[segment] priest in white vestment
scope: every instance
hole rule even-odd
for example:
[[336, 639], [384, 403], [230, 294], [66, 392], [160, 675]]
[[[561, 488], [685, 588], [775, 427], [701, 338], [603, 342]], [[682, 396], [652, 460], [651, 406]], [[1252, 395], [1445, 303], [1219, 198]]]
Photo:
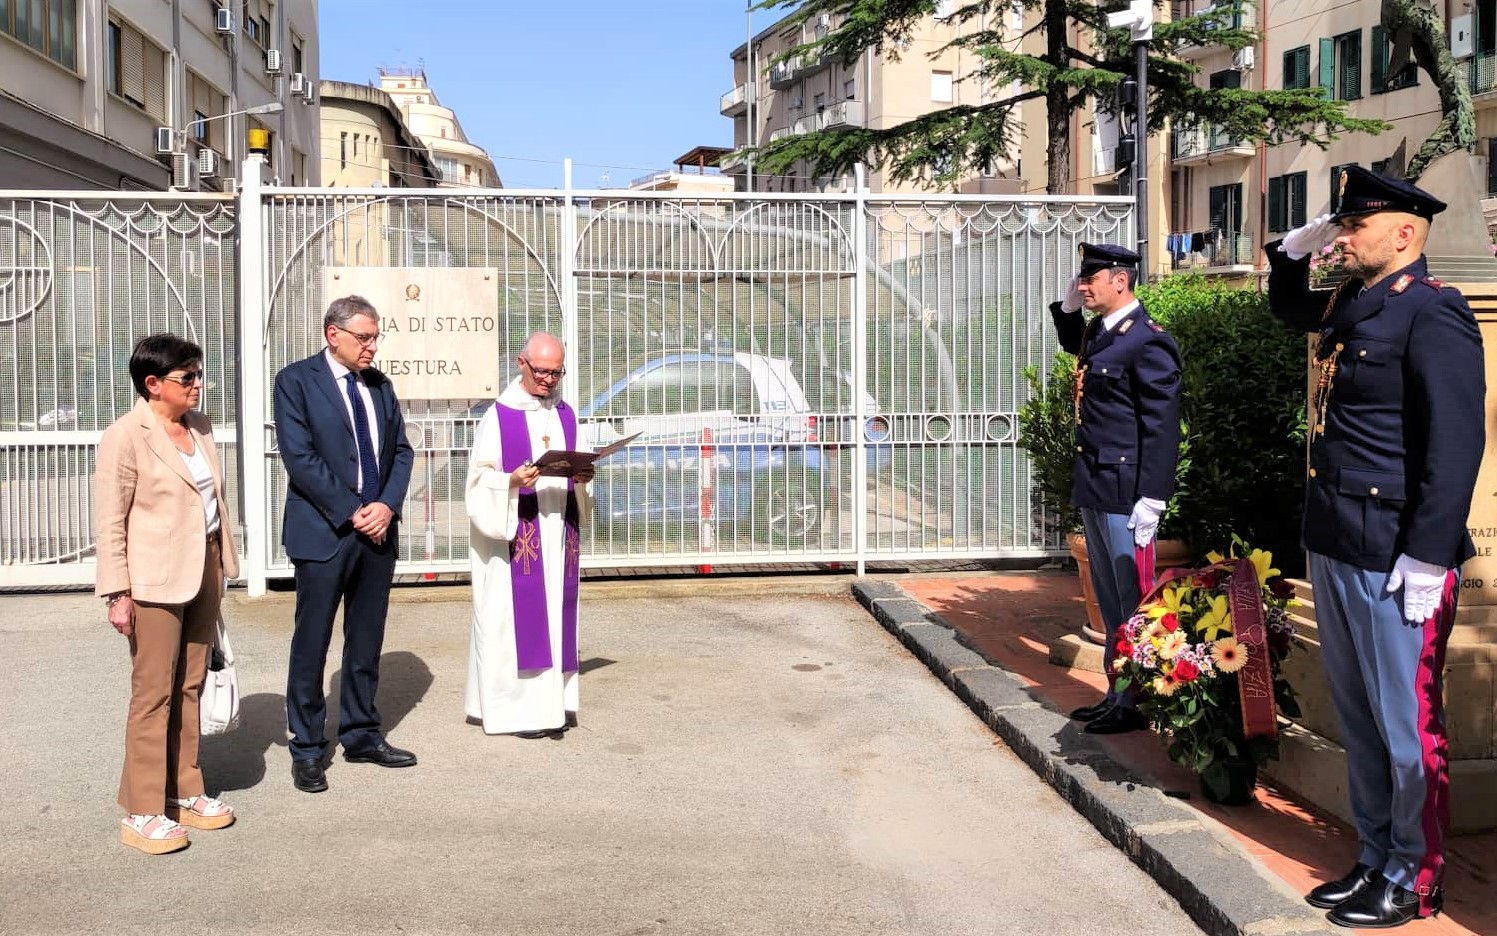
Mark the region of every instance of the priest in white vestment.
[[592, 504], [587, 488], [591, 467], [570, 477], [544, 476], [531, 463], [549, 450], [576, 450], [576, 413], [560, 399], [560, 383], [564, 370], [564, 349], [557, 337], [539, 332], [531, 336], [517, 360], [521, 374], [503, 392], [477, 425], [466, 483], [465, 505], [470, 521], [473, 613], [465, 707], [468, 720], [481, 723], [485, 733], [535, 738], [552, 736], [575, 724], [578, 705], [577, 602], [580, 521], [591, 514]]

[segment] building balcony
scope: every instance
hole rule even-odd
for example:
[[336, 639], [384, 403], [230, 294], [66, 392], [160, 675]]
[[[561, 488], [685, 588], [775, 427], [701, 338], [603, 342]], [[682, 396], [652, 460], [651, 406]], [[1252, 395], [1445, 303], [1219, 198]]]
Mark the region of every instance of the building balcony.
[[794, 135], [792, 127], [783, 127], [771, 131], [768, 138], [769, 145]]
[[1486, 51], [1478, 53], [1465, 63], [1468, 75], [1469, 88], [1473, 97], [1497, 92], [1497, 51]]
[[805, 73], [804, 57], [798, 55], [772, 64], [769, 70], [769, 86], [776, 90], [785, 88], [792, 84]]
[[1173, 160], [1176, 165], [1185, 166], [1210, 163], [1224, 159], [1249, 158], [1256, 154], [1256, 145], [1250, 141], [1245, 141], [1227, 133], [1221, 127], [1181, 129], [1174, 132], [1174, 151]]
[[820, 116], [820, 129], [827, 129], [837, 127], [865, 127], [863, 106], [862, 102], [851, 100], [845, 100], [826, 107]]
[[725, 116], [736, 116], [745, 112], [752, 94], [753, 88], [753, 82], [747, 82], [738, 86], [722, 96], [720, 102], [720, 113]]
[[1116, 174], [1119, 170], [1117, 155], [1118, 147], [1111, 147], [1094, 151], [1092, 172], [1093, 176], [1108, 176]]
[[[1171, 20], [1177, 20], [1206, 13], [1217, 7], [1230, 7], [1231, 3], [1226, 0], [1171, 0]], [[1250, 21], [1250, 9], [1244, 4], [1241, 10], [1218, 24], [1215, 28], [1224, 28], [1241, 29]], [[1218, 42], [1199, 44], [1185, 44], [1176, 49], [1178, 55], [1187, 58], [1218, 47]]]
[[718, 167], [724, 173], [732, 174], [744, 172], [749, 162], [748, 147], [740, 147], [718, 159]]
[[1255, 268], [1257, 257], [1253, 236], [1247, 233], [1235, 232], [1213, 232], [1216, 236], [1204, 235], [1201, 250], [1192, 250], [1189, 245], [1171, 250], [1172, 269], [1183, 271], [1187, 270], [1213, 275], [1235, 275], [1251, 273]]

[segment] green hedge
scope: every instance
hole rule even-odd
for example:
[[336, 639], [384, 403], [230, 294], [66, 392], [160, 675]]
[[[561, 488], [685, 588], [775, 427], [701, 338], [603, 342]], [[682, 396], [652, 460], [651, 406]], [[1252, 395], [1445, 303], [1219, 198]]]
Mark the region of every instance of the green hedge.
[[1179, 345], [1183, 365], [1182, 420], [1187, 426], [1190, 457], [1181, 474], [1172, 532], [1200, 550], [1224, 547], [1236, 533], [1252, 545], [1273, 550], [1280, 568], [1298, 571], [1302, 557], [1298, 547], [1304, 492], [1306, 343], [1303, 335], [1291, 331], [1268, 312], [1266, 295], [1193, 274], [1174, 276], [1140, 287], [1137, 294], [1152, 317], [1163, 324]]

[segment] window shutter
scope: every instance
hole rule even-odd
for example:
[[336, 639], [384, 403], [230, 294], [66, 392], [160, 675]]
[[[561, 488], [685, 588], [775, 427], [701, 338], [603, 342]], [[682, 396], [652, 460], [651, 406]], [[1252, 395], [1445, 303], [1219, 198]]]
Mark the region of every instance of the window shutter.
[[1268, 227], [1270, 231], [1284, 231], [1289, 229], [1285, 223], [1285, 177], [1271, 177], [1268, 182]]
[[1301, 172], [1287, 176], [1287, 192], [1288, 216], [1286, 230], [1303, 226], [1307, 221], [1307, 173]]
[[145, 95], [145, 44], [143, 36], [131, 27], [121, 25], [121, 68], [122, 72], [121, 89], [124, 96], [138, 103], [144, 103]]
[[1343, 36], [1341, 48], [1342, 56], [1341, 70], [1342, 74], [1342, 99], [1354, 100], [1362, 98], [1361, 83], [1361, 62], [1362, 42], [1361, 29]]
[[1297, 50], [1295, 69], [1295, 88], [1310, 88], [1310, 50], [1307, 45]]
[[1386, 34], [1381, 25], [1373, 25], [1371, 34], [1372, 46], [1371, 81], [1370, 93], [1375, 95], [1385, 93], [1387, 80], [1387, 67], [1389, 63], [1390, 50], [1388, 46]]
[[1319, 40], [1319, 58], [1318, 81], [1322, 97], [1326, 99], [1334, 98], [1335, 86], [1335, 39], [1323, 38]]
[[148, 113], [161, 120], [166, 120], [166, 96], [165, 83], [166, 61], [164, 52], [152, 44], [146, 43], [145, 48], [144, 89], [145, 93], [143, 102]]

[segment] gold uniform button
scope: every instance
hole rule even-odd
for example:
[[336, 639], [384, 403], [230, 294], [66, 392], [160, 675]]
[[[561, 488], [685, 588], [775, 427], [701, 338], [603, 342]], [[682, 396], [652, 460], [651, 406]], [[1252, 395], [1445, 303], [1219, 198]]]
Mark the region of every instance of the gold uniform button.
[[1365, 358], [1367, 354], [1366, 348], [1359, 351], [1359, 357]]
[[1369, 489], [1369, 494], [1372, 496], [1379, 496], [1379, 487], [1374, 486]]
[[1126, 462], [1126, 456], [1120, 456], [1120, 462]]
[[1308, 472], [1310, 477], [1313, 478], [1317, 476], [1317, 472], [1315, 468], [1311, 467]]
[[1338, 352], [1343, 351], [1345, 347], [1344, 343], [1340, 343], [1338, 342], [1335, 346], [1335, 350]]
[[1081, 446], [1077, 446], [1077, 452], [1079, 453], [1084, 451], [1084, 448]]

